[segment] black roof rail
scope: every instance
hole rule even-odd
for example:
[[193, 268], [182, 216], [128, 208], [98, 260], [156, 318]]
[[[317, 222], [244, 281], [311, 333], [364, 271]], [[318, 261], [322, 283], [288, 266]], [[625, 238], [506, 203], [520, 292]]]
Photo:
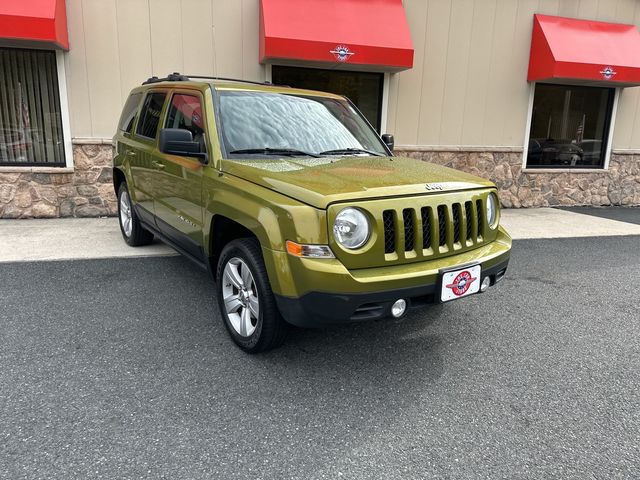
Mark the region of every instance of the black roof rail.
[[247, 80], [232, 78], [227, 77], [209, 76], [191, 75], [187, 75], [188, 78], [202, 79], [215, 80], [228, 81], [244, 83], [259, 85], [274, 85], [270, 82], [262, 82]]
[[[225, 77], [195, 75], [183, 75], [177, 72], [174, 72], [163, 78], [158, 78], [157, 76], [153, 76], [147, 79], [142, 85], [150, 84], [167, 81], [188, 81], [191, 79], [197, 79], [216, 80], [236, 82], [260, 85], [274, 85], [270, 82], [261, 82]], [[286, 85], [282, 85], [280, 86], [286, 87]]]
[[190, 79], [186, 76], [184, 76], [177, 72], [174, 72], [166, 77], [162, 78], [158, 78], [157, 76], [153, 76], [149, 78], [141, 84], [143, 85], [161, 82], [166, 81], [187, 81]]

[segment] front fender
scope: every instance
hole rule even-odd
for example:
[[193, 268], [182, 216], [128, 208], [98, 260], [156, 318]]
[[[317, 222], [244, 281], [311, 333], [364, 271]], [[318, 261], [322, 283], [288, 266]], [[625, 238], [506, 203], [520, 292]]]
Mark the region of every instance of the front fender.
[[263, 248], [278, 251], [285, 251], [285, 241], [290, 240], [302, 243], [317, 244], [328, 244], [326, 225], [326, 211], [317, 209], [285, 196], [279, 193], [230, 175], [224, 174], [215, 178], [205, 177], [204, 191], [206, 208], [205, 217], [205, 243], [211, 256], [210, 245], [211, 226], [214, 215], [221, 215], [242, 225], [255, 235]]
[[302, 243], [317, 244], [327, 244], [326, 212], [304, 204], [281, 194], [238, 178], [224, 174], [215, 178], [205, 176], [203, 194], [206, 206], [203, 242], [209, 257], [213, 257], [212, 226], [214, 216], [221, 216], [233, 221], [250, 231], [260, 243], [267, 272], [274, 293], [282, 295], [290, 294], [294, 289], [293, 280], [288, 274], [289, 270], [286, 263], [285, 241], [290, 240]]
[[[113, 151], [112, 165], [113, 169], [113, 182], [116, 195], [117, 195], [118, 185], [117, 174], [119, 172], [130, 187], [133, 186], [133, 180], [131, 176], [130, 162], [125, 152], [126, 145], [121, 141], [117, 135], [113, 139], [114, 146]], [[130, 188], [131, 201], [136, 202], [135, 193], [132, 188]]]

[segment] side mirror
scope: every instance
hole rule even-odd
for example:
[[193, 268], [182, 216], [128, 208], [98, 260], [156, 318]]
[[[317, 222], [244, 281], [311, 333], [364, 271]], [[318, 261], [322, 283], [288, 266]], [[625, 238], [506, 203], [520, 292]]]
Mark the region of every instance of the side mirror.
[[389, 149], [393, 152], [394, 148], [394, 136], [391, 134], [383, 134], [381, 137], [383, 141]]
[[192, 132], [184, 129], [168, 128], [161, 128], [159, 136], [159, 148], [160, 152], [170, 154], [198, 158], [203, 163], [207, 163], [207, 154], [201, 151], [200, 143], [193, 140]]

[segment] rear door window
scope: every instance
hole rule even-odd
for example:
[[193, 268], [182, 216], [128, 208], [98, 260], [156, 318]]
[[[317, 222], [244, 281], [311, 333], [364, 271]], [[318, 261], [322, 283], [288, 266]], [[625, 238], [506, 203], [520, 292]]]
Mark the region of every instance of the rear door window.
[[166, 92], [154, 92], [148, 94], [145, 99], [137, 126], [136, 133], [141, 136], [152, 139], [156, 138], [159, 123], [162, 110], [166, 96]]
[[126, 102], [122, 112], [119, 124], [119, 130], [127, 133], [131, 133], [132, 131], [138, 108], [142, 95], [142, 93], [137, 93], [130, 95]]

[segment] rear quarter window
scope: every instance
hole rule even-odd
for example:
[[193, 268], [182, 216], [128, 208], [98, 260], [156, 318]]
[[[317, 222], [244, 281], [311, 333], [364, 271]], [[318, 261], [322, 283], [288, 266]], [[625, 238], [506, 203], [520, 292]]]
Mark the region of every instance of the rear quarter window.
[[118, 127], [122, 131], [127, 133], [131, 133], [132, 131], [138, 108], [140, 101], [142, 97], [142, 93], [136, 93], [131, 95], [130, 95], [125, 104], [122, 112]]
[[137, 125], [136, 132], [138, 135], [149, 138], [154, 139], [156, 138], [160, 117], [166, 96], [166, 92], [155, 92], [147, 95], [144, 102]]

